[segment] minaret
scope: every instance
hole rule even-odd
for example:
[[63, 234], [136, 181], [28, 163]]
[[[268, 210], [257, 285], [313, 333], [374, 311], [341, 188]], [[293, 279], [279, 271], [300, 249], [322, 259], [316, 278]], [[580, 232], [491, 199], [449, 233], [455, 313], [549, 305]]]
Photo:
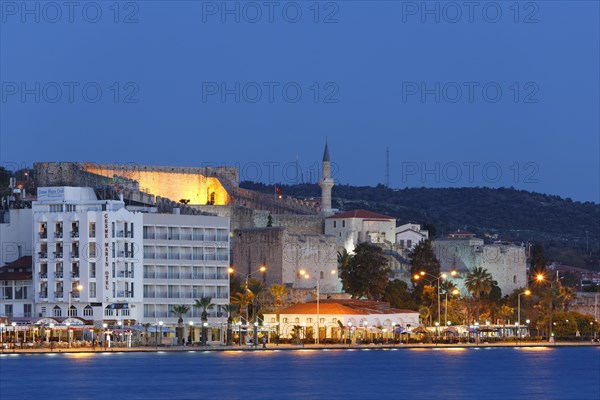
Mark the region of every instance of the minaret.
[[318, 185], [321, 187], [321, 208], [320, 210], [321, 214], [329, 215], [333, 215], [331, 192], [334, 185], [334, 181], [331, 177], [331, 170], [330, 159], [327, 140], [326, 141], [322, 163], [322, 177]]

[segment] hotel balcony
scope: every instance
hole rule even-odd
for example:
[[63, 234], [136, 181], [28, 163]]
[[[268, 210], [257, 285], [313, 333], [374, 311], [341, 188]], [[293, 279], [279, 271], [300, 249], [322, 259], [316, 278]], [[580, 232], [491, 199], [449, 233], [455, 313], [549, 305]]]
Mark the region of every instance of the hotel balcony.
[[48, 252], [39, 252], [38, 255], [38, 260], [48, 259], [46, 258], [48, 258], [47, 253]]
[[57, 251], [53, 253], [56, 260], [57, 259], [62, 259], [63, 257], [63, 252], [61, 251]]
[[47, 239], [47, 232], [40, 232], [39, 234], [39, 238], [42, 239]]
[[79, 258], [79, 253], [78, 251], [74, 251], [70, 253], [70, 255], [72, 259]]
[[55, 292], [54, 297], [56, 299], [62, 299], [63, 297], [63, 292]]
[[39, 274], [39, 278], [42, 279], [47, 279], [48, 277], [48, 276], [47, 272], [44, 273], [40, 272]]
[[48, 293], [46, 292], [40, 292], [39, 294], [39, 298], [42, 299], [43, 299], [47, 300], [48, 296]]
[[54, 235], [55, 238], [59, 239], [63, 238], [63, 233], [61, 232], [55, 232]]
[[80, 276], [80, 275], [79, 271], [73, 271], [75, 272], [71, 272], [71, 278], [79, 278]]
[[77, 238], [75, 239], [79, 238], [79, 231], [72, 231], [71, 234], [71, 238]]
[[56, 279], [63, 279], [63, 272], [55, 272], [54, 275]]

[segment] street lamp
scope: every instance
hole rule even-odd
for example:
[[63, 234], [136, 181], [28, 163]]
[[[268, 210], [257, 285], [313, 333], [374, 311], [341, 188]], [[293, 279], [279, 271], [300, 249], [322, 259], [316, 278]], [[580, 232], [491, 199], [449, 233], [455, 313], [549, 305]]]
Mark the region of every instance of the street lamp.
[[3, 337], [5, 325], [4, 323], [0, 323], [0, 343], [2, 353], [4, 349], [4, 337]]
[[193, 333], [193, 327], [194, 323], [193, 321], [189, 321], [189, 339], [188, 341], [191, 345], [193, 342], [193, 338], [194, 340]]
[[368, 332], [367, 334], [368, 321], [364, 321], [364, 325], [365, 333], [365, 343], [368, 343]]
[[[448, 326], [448, 293], [446, 290], [445, 297], [445, 321]], [[451, 294], [455, 296], [459, 295], [460, 291], [456, 288], [451, 291]]]
[[16, 324], [17, 326], [16, 322], [13, 321], [11, 324], [11, 325], [13, 329], [13, 352], [16, 346], [16, 343], [18, 339], [17, 337]]
[[[71, 317], [72, 316], [71, 309], [71, 303], [73, 294], [75, 291], [80, 292], [83, 288], [84, 287], [80, 284], [73, 288], [69, 291], [68, 305], [67, 314], [67, 318]], [[71, 333], [69, 326], [70, 325], [67, 321], [67, 329], [69, 341], [68, 339], [68, 346], [70, 349], [71, 345], [71, 337], [70, 333]]]
[[[553, 328], [554, 325], [553, 320], [554, 301], [553, 297], [554, 293], [552, 292], [554, 281], [550, 279], [549, 284], [550, 282], [551, 296], [550, 311], [549, 326], [550, 330], [549, 335], [549, 342], [554, 343]], [[540, 283], [544, 282], [546, 279], [544, 275], [544, 274], [539, 273], [536, 277], [537, 282]], [[558, 272], [557, 270], [557, 275], [556, 284], [560, 284], [558, 276]]]
[[[316, 292], [317, 304], [317, 311], [316, 332], [317, 330], [316, 344], [320, 344], [320, 275], [314, 270], [316, 282], [316, 288], [317, 294]], [[301, 276], [302, 276], [306, 279], [310, 278], [309, 274], [304, 270], [300, 270], [299, 272]], [[331, 275], [335, 274], [335, 270], [331, 270]]]
[[107, 323], [103, 323], [103, 332], [102, 337], [104, 344], [104, 348], [106, 352], [107, 346], [107, 339], [106, 330], [108, 326], [108, 324]]
[[[162, 327], [164, 323], [163, 321], [159, 321], [158, 323], [159, 327], [159, 335], [161, 344], [162, 346]], [[158, 336], [157, 338], [157, 348], [158, 346]]]
[[[255, 347], [257, 346], [258, 336], [258, 324], [257, 303], [257, 299], [255, 294], [253, 301], [254, 320], [254, 324], [253, 335], [254, 333], [253, 346]], [[245, 275], [245, 285], [246, 291], [251, 291], [248, 287], [248, 281], [249, 277], [257, 273], [265, 273], [267, 270], [266, 266], [261, 265], [258, 270]], [[235, 273], [234, 268], [230, 267], [228, 272], [231, 274]], [[241, 343], [241, 337], [240, 339], [240, 345]], [[240, 333], [241, 335], [241, 330]]]
[[[428, 276], [432, 278], [437, 281], [438, 293], [438, 326], [441, 320], [441, 306], [440, 297], [441, 299], [440, 284], [442, 279], [445, 279], [449, 276], [445, 273], [443, 273], [439, 276], [436, 276], [428, 273], [424, 271], [420, 271], [420, 273], [414, 275], [414, 279], [418, 281], [421, 277], [422, 276]], [[453, 277], [457, 275], [458, 274], [456, 270], [452, 270], [449, 274]]]
[[520, 321], [521, 315], [521, 303], [520, 301], [521, 295], [525, 295], [527, 296], [531, 294], [531, 291], [528, 289], [523, 292], [518, 294], [518, 317], [517, 322], [518, 338], [520, 341], [521, 337]]

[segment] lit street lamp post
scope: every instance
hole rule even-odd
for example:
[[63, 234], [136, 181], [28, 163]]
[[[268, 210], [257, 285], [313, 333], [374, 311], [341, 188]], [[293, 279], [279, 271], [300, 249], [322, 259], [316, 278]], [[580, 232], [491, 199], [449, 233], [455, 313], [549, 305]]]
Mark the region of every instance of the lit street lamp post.
[[520, 302], [521, 295], [527, 295], [527, 296], [531, 294], [531, 291], [527, 289], [523, 292], [518, 294], [518, 310], [517, 329], [517, 336], [519, 341], [521, 338], [521, 330], [520, 326], [521, 316], [521, 300]]
[[[67, 314], [67, 318], [68, 318], [72, 316], [71, 309], [71, 303], [73, 294], [75, 291], [79, 292], [83, 289], [83, 285], [77, 285], [76, 287], [71, 289], [69, 292], [68, 305]], [[71, 340], [69, 324], [67, 325], [68, 339], [68, 346], [70, 349], [71, 345]]]
[[[317, 299], [316, 303], [317, 307], [316, 330], [317, 333], [316, 338], [316, 344], [320, 344], [320, 278], [321, 280], [319, 273], [318, 275], [316, 270], [314, 272], [316, 283], [316, 299]], [[300, 270], [299, 272], [305, 279], [309, 279], [310, 275], [304, 270]], [[331, 275], [335, 274], [335, 270], [331, 270]]]
[[191, 346], [192, 344], [194, 339], [193, 332], [193, 327], [194, 323], [193, 321], [189, 321], [189, 337], [188, 341]]
[[160, 342], [162, 346], [162, 327], [164, 323], [163, 321], [159, 321], [158, 323], [159, 327], [159, 336], [157, 338], [157, 348], [158, 346], [158, 340], [160, 337]]
[[[256, 295], [255, 293], [253, 301], [254, 323], [253, 332], [254, 336], [253, 341], [253, 347], [257, 348], [258, 336], [258, 318], [257, 307], [258, 307]], [[263, 273], [267, 270], [266, 266], [262, 265], [258, 270], [245, 275], [245, 285], [246, 291], [251, 291], [248, 287], [248, 283], [249, 277], [259, 272]], [[236, 271], [232, 268], [229, 268], [229, 273], [232, 274]], [[241, 329], [240, 331], [240, 346], [241, 344]]]
[[[447, 274], [443, 273], [439, 276], [433, 275], [421, 270], [420, 274], [415, 274], [414, 277], [415, 280], [419, 280], [423, 276], [428, 276], [432, 278], [437, 281], [438, 312], [438, 326], [441, 321], [441, 297], [440, 286], [441, 280], [447, 278]], [[449, 273], [453, 277], [457, 275], [457, 270], [453, 270]]]

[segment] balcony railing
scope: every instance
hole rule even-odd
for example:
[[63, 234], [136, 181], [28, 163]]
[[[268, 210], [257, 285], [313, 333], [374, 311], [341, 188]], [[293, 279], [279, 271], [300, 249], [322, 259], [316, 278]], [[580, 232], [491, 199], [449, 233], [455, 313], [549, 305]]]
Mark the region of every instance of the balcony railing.
[[55, 272], [54, 274], [55, 278], [60, 279], [64, 278], [63, 277], [63, 272]]
[[79, 238], [79, 231], [72, 231], [71, 233], [71, 237], [74, 238]]
[[39, 298], [42, 299], [47, 299], [48, 297], [48, 293], [46, 292], [40, 292], [39, 294]]
[[47, 279], [48, 277], [48, 276], [47, 272], [43, 273], [44, 272], [40, 272], [39, 275], [40, 279]]
[[54, 235], [55, 238], [63, 238], [63, 233], [61, 232], [55, 232]]
[[39, 234], [39, 238], [42, 239], [47, 239], [47, 232], [40, 232]]
[[79, 258], [79, 252], [77, 251], [72, 252], [70, 254], [72, 259], [73, 258]]
[[39, 259], [47, 259], [47, 252], [40, 252], [38, 253]]
[[71, 272], [71, 278], [79, 278], [80, 276], [80, 275], [79, 271], [73, 271], [75, 272]]
[[57, 298], [63, 298], [63, 292], [55, 292], [54, 297]]
[[58, 259], [63, 258], [63, 252], [61, 251], [56, 251], [58, 252], [54, 252], [54, 257]]
[[90, 252], [89, 255], [90, 258], [96, 258], [96, 253], [94, 252]]

